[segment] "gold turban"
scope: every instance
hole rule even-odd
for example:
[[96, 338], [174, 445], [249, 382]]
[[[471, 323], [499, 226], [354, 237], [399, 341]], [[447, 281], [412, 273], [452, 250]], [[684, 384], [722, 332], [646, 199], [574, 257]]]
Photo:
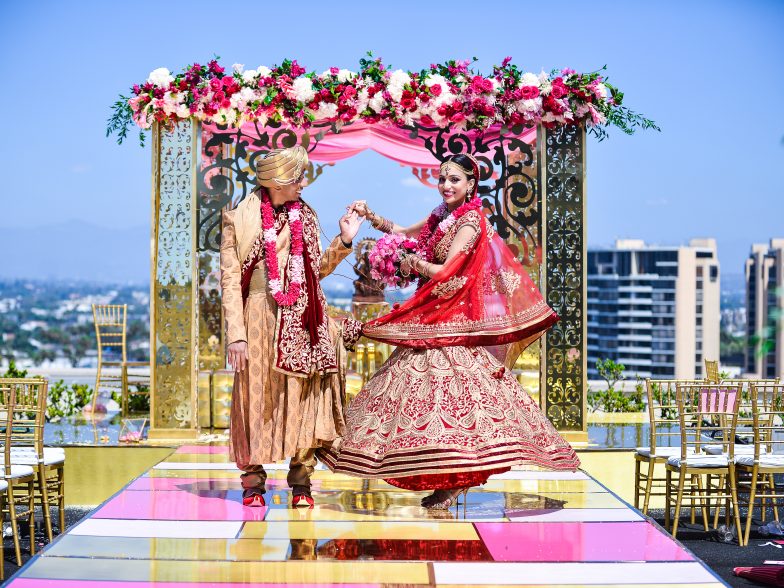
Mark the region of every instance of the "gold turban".
[[257, 184], [269, 188], [279, 185], [287, 185], [296, 182], [300, 177], [308, 163], [307, 151], [301, 146], [296, 146], [291, 148], [277, 149], [268, 152], [264, 158], [257, 161], [256, 168]]

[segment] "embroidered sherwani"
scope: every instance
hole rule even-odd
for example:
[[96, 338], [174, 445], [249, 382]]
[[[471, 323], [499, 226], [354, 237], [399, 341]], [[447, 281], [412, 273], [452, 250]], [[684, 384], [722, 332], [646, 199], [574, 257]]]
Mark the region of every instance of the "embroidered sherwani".
[[[248, 368], [235, 375], [231, 412], [230, 455], [242, 471], [264, 473], [261, 464], [292, 458], [292, 465], [306, 460], [308, 475], [315, 463], [312, 449], [332, 442], [343, 434], [342, 396], [345, 382], [345, 353], [338, 324], [330, 320], [323, 325], [328, 337], [321, 337], [322, 344], [332, 346], [325, 355], [334, 354], [335, 365], [324, 367], [309, 359], [316, 356], [307, 333], [280, 330], [282, 312], [269, 290], [266, 265], [263, 259], [253, 267], [247, 297], [243, 300], [241, 281], [243, 265], [250, 257], [258, 254], [263, 241], [258, 197], [252, 195], [232, 211], [224, 212], [221, 249], [221, 269], [222, 299], [228, 344], [245, 340], [248, 345]], [[316, 261], [319, 279], [329, 274], [351, 251], [337, 236]], [[285, 215], [279, 215], [276, 225], [278, 265], [282, 274], [288, 263], [291, 235]], [[303, 238], [318, 240], [318, 223], [312, 210], [303, 203], [302, 210], [310, 220], [310, 230]], [[319, 243], [309, 251], [322, 251]], [[327, 308], [319, 285], [318, 293]]]

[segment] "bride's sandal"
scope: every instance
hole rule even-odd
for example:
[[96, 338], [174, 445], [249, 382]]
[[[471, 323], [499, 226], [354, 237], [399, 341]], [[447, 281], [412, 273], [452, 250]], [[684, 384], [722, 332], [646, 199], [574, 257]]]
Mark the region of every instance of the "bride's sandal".
[[449, 490], [438, 490], [432, 495], [434, 500], [429, 502], [426, 508], [443, 510], [448, 509], [457, 503], [460, 495], [464, 495], [464, 505], [465, 503], [465, 497], [470, 487], [465, 487], [463, 488], [457, 488]]

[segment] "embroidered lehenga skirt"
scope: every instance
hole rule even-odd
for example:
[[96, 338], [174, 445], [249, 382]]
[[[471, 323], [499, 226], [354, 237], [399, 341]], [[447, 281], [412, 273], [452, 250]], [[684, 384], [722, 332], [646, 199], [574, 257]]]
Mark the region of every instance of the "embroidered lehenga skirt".
[[445, 347], [421, 350], [399, 347], [353, 400], [347, 411], [347, 429], [338, 453], [324, 453], [321, 458], [336, 472], [368, 478], [383, 478], [393, 485], [414, 490], [463, 487], [484, 483], [490, 475], [508, 470], [512, 466], [527, 465], [556, 470], [576, 470], [580, 462], [573, 449], [559, 434], [511, 373], [485, 347]]

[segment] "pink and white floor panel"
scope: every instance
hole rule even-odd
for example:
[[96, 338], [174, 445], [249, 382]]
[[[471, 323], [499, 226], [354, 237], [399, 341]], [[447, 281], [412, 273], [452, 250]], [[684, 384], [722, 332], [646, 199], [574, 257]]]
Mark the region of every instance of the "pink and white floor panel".
[[242, 506], [238, 473], [223, 447], [185, 446], [141, 476], [46, 548], [9, 582], [11, 588], [170, 588], [315, 585], [359, 588], [397, 585], [448, 586], [686, 586], [706, 588], [725, 585], [701, 561], [586, 474], [511, 471], [468, 493], [467, 504], [436, 514], [418, 506], [423, 494], [401, 491], [381, 481], [367, 481], [338, 475], [319, 469], [314, 475], [314, 496], [318, 505], [312, 509], [290, 509], [285, 464], [270, 467], [266, 508], [254, 509]]

